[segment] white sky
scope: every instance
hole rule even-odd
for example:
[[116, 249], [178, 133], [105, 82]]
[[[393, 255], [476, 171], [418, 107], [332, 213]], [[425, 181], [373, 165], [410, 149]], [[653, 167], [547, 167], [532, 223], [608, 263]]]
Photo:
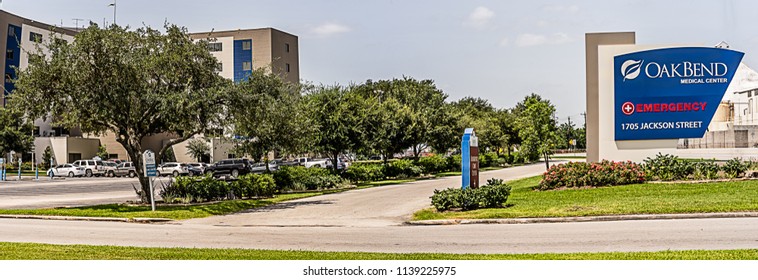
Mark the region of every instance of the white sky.
[[[117, 0], [117, 22], [122, 25], [160, 27], [166, 21], [187, 27], [191, 32], [272, 27], [299, 36], [301, 78], [315, 83], [332, 84], [360, 83], [368, 79], [388, 79], [405, 75], [420, 79], [431, 79], [454, 100], [469, 96], [485, 98], [497, 107], [511, 107], [532, 91], [551, 100], [556, 106], [562, 123], [570, 116], [573, 122], [581, 124], [581, 113], [585, 111], [584, 54], [584, 34], [590, 32], [636, 31], [638, 44], [695, 44], [714, 45], [722, 41], [728, 42], [732, 49], [746, 52], [744, 63], [754, 68], [758, 68], [758, 60], [752, 54], [754, 49], [758, 50], [758, 28], [754, 28], [758, 1], [652, 0], [626, 1], [506, 1], [403, 0], [370, 1], [338, 0], [197, 1], [193, 0]], [[4, 0], [1, 7], [12, 13], [50, 24], [73, 26], [75, 17], [100, 23], [113, 20], [112, 0]]]

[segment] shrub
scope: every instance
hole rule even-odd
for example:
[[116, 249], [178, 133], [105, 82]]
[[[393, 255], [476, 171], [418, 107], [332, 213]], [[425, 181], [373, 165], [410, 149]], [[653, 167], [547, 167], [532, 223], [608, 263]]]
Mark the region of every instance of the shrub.
[[604, 160], [598, 163], [574, 162], [552, 166], [548, 171], [543, 174], [543, 178], [537, 187], [540, 190], [548, 190], [560, 188], [572, 188], [588, 186], [608, 186], [641, 183], [645, 181], [645, 174], [640, 165], [630, 161], [624, 162], [616, 162]]
[[432, 174], [449, 171], [450, 169], [446, 158], [438, 155], [433, 156], [425, 157], [420, 158], [417, 164], [420, 166], [425, 174]]
[[463, 189], [452, 188], [443, 190], [435, 190], [434, 195], [430, 197], [433, 205], [438, 211], [446, 211], [451, 209], [472, 210], [483, 208], [488, 208], [503, 207], [510, 194], [511, 187], [506, 185], [501, 179], [490, 179], [486, 185], [476, 189], [469, 188]]
[[240, 177], [239, 179], [230, 183], [230, 187], [235, 198], [272, 197], [276, 190], [276, 184], [272, 175], [268, 174], [249, 174]]
[[397, 160], [390, 163], [384, 166], [383, 172], [387, 177], [398, 178], [417, 177], [423, 173], [422, 167], [417, 166], [410, 160]]
[[694, 168], [693, 177], [698, 180], [705, 179], [711, 180], [719, 178], [718, 174], [720, 170], [720, 166], [713, 161], [698, 161], [693, 164]]
[[669, 155], [664, 155], [660, 153], [654, 158], [648, 158], [644, 160], [644, 168], [649, 180], [650, 179], [657, 179], [662, 181], [681, 180], [686, 179], [691, 175], [693, 175], [695, 168], [692, 162], [679, 159], [677, 156]]
[[307, 168], [300, 166], [284, 166], [273, 173], [273, 178], [277, 187], [278, 191], [287, 190], [311, 190], [335, 188], [345, 184], [345, 180], [338, 175], [332, 174], [329, 170], [321, 168]]
[[729, 178], [736, 178], [740, 177], [745, 174], [749, 167], [749, 164], [743, 163], [740, 158], [735, 158], [727, 161], [721, 168], [724, 172]]
[[215, 180], [210, 175], [198, 180], [188, 177], [179, 177], [162, 186], [160, 193], [166, 203], [173, 203], [188, 197], [192, 199], [181, 201], [186, 203], [194, 202], [213, 201], [229, 199], [234, 199], [233, 189], [226, 182]]
[[459, 153], [458, 155], [453, 155], [446, 158], [447, 166], [446, 170], [451, 171], [461, 171], [461, 165], [462, 157]]
[[351, 181], [355, 182], [378, 181], [385, 179], [383, 164], [379, 163], [362, 163], [360, 164], [354, 164], [349, 167], [342, 175], [342, 176]]
[[498, 153], [491, 152], [489, 153], [480, 154], [479, 159], [480, 163], [480, 167], [494, 167], [499, 166], [498, 160], [499, 158], [497, 154]]

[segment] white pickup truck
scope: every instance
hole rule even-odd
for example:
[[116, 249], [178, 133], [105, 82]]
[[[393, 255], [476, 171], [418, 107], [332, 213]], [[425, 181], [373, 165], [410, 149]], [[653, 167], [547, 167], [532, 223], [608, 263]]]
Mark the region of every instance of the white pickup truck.
[[320, 168], [326, 167], [327, 159], [316, 159], [304, 157], [302, 158], [296, 158], [295, 160], [298, 164], [307, 168], [315, 167]]

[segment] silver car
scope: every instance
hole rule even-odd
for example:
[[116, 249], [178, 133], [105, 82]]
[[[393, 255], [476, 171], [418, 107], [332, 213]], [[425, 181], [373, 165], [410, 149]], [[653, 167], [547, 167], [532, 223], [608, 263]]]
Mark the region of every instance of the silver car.
[[132, 162], [121, 162], [114, 171], [116, 176], [122, 177], [127, 176], [131, 178], [136, 177], [137, 175], [135, 167]]
[[157, 167], [157, 176], [164, 176], [171, 175], [175, 177], [182, 175], [188, 175], [189, 173], [187, 164], [182, 163], [172, 162], [162, 164]]

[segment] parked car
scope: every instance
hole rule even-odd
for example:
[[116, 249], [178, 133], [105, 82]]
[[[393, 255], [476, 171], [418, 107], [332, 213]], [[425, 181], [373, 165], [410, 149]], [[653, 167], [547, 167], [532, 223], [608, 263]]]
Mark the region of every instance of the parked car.
[[206, 174], [212, 174], [214, 177], [227, 174], [233, 177], [237, 177], [240, 175], [244, 175], [250, 173], [252, 170], [251, 162], [247, 159], [225, 159], [227, 160], [222, 160], [206, 168], [205, 171]]
[[[342, 170], [346, 169], [349, 167], [349, 163], [346, 159], [342, 158], [338, 158], [338, 162], [337, 169]], [[327, 159], [326, 161], [326, 165], [325, 166], [330, 169], [333, 168], [332, 160], [331, 159]]]
[[276, 162], [278, 166], [295, 166], [300, 165], [298, 161], [294, 160], [289, 160], [281, 159], [282, 158], [272, 160]]
[[89, 177], [96, 176], [100, 176], [104, 174], [104, 169], [103, 162], [99, 160], [78, 160], [73, 163], [74, 167], [75, 166], [84, 168], [85, 175], [83, 176]]
[[116, 162], [110, 161], [103, 161], [103, 166], [104, 172], [103, 170], [103, 175], [107, 177], [116, 177], [115, 172], [117, 168], [118, 164]]
[[192, 176], [201, 176], [205, 174], [205, 170], [209, 165], [205, 163], [187, 163], [189, 175]]
[[131, 178], [136, 177], [137, 175], [135, 167], [132, 162], [121, 162], [114, 171], [116, 176], [122, 177], [127, 176]]
[[175, 177], [182, 175], [189, 175], [188, 167], [185, 163], [169, 162], [159, 165], [157, 168], [157, 176], [171, 175]]
[[85, 171], [83, 167], [78, 167], [71, 164], [62, 164], [51, 168], [47, 170], [47, 175], [50, 176], [60, 177], [64, 176], [69, 177], [80, 177], [85, 175]]
[[[262, 173], [266, 172], [266, 165], [263, 161], [258, 163], [253, 163], [251, 166], [251, 172], [256, 173]], [[268, 162], [268, 165], [269, 171], [277, 171], [279, 166], [277, 160], [273, 160]]]
[[308, 168], [314, 167], [321, 168], [326, 166], [327, 160], [325, 159], [316, 159], [304, 157], [302, 158], [297, 158], [296, 160], [300, 165], [305, 167]]

